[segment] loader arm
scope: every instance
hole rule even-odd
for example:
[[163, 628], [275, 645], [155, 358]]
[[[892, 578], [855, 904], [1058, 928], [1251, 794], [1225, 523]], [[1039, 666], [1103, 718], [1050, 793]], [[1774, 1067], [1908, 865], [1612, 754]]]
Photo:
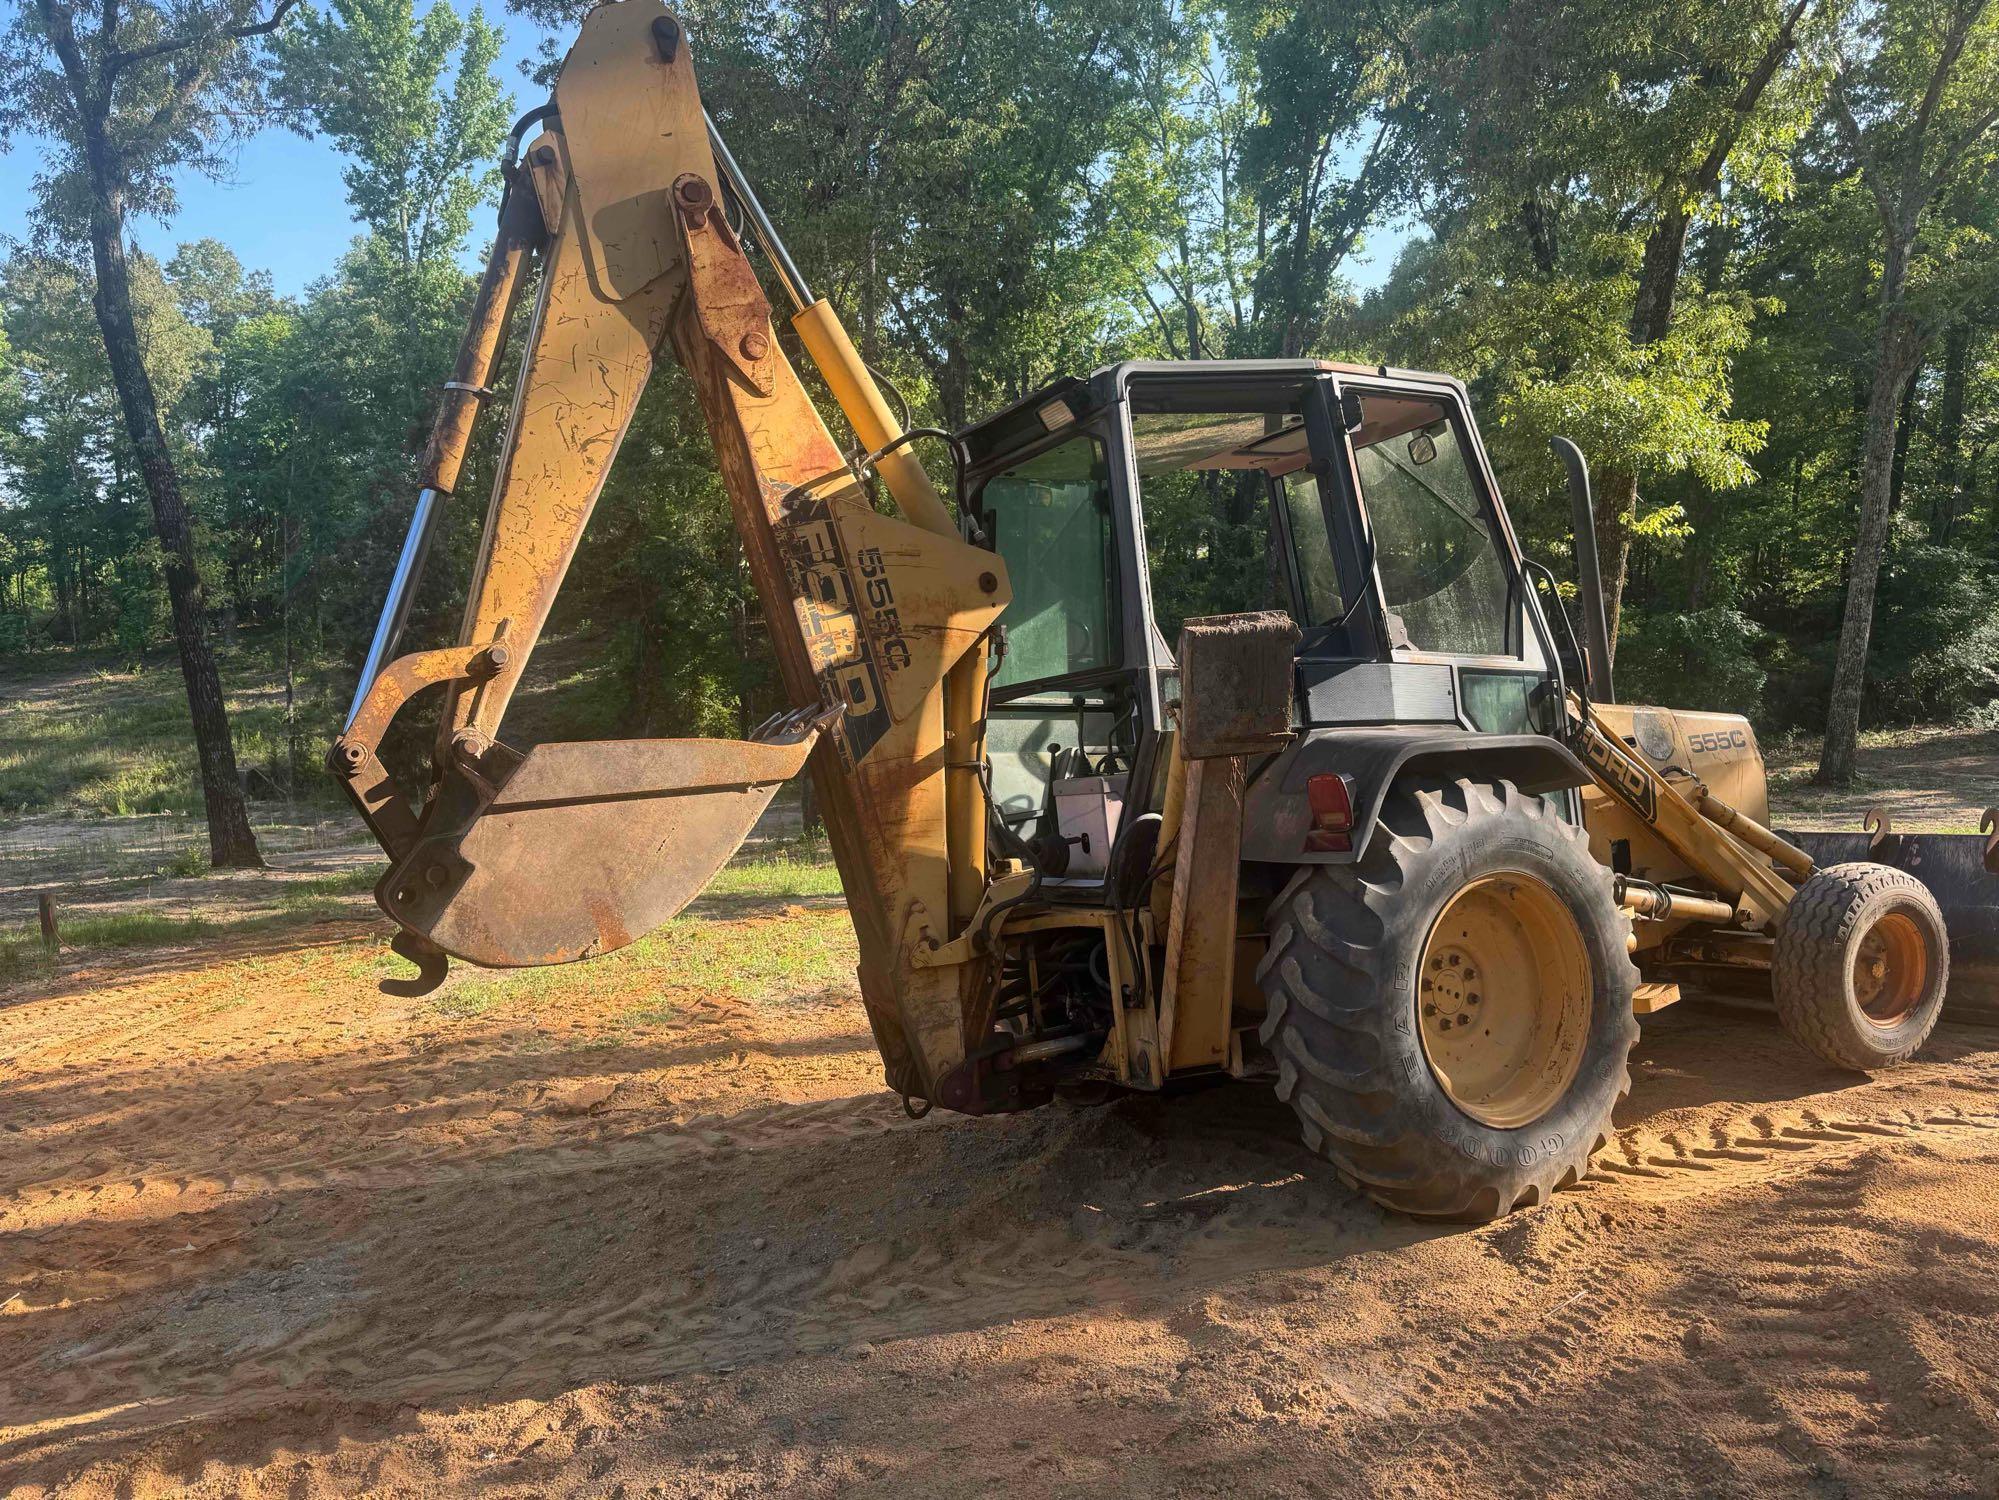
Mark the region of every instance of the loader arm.
[[[457, 648], [396, 659], [368, 680], [331, 763], [393, 860], [376, 896], [404, 931], [400, 951], [505, 966], [564, 962], [618, 949], [678, 912], [739, 845], [779, 784], [809, 760], [859, 942], [861, 988], [892, 1087], [930, 1100], [963, 1062], [977, 963], [938, 962], [983, 887], [984, 800], [977, 774], [989, 630], [1011, 596], [999, 557], [963, 541], [912, 455], [900, 448], [878, 464], [902, 515], [880, 513], [813, 406], [775, 333], [766, 296], [725, 211], [721, 179], [682, 27], [656, 0], [627, 0], [593, 10], [563, 65], [547, 124], [509, 180], [501, 234], [433, 440], [454, 476], [470, 432], [467, 405], [482, 400], [530, 243], [541, 276]], [[749, 741], [667, 740], [509, 748], [500, 737], [504, 718], [657, 358], [664, 353], [684, 366], [704, 414], [791, 709]], [[796, 325], [865, 445], [896, 437], [886, 406], [828, 307], [802, 295]], [[401, 801], [376, 754], [389, 720], [414, 689], [446, 683], [430, 792], [420, 812]], [[407, 600], [392, 596], [376, 645], [394, 641]]]
[[1600, 722], [1586, 700], [1569, 698], [1568, 742], [1601, 791], [1626, 806], [1675, 854], [1709, 883], [1733, 910], [1729, 924], [1768, 930], [1780, 925], [1795, 888], [1781, 871], [1790, 870], [1795, 881], [1811, 874], [1811, 860], [1756, 823], [1716, 800], [1698, 781], [1682, 789], [1633, 752]]

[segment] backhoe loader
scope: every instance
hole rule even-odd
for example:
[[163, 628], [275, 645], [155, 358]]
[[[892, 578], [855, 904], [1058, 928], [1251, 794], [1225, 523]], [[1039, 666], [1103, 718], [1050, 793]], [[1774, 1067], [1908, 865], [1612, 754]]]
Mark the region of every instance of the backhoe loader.
[[[1546, 571], [1523, 558], [1459, 381], [1430, 373], [1302, 359], [1122, 363], [1048, 386], [960, 432], [904, 428], [826, 302], [814, 296], [702, 106], [685, 29], [657, 0], [621, 0], [590, 12], [547, 104], [514, 130], [496, 241], [424, 461], [422, 494], [331, 767], [392, 860], [376, 892], [425, 988], [452, 958], [497, 967], [566, 963], [618, 950], [680, 910], [740, 845], [783, 781], [809, 769], [857, 934], [860, 993], [889, 1085], [912, 1113], [1020, 1111], [1061, 1095], [1161, 1089], [1209, 1077], [1270, 1078], [1313, 1148], [1383, 1204], [1421, 1216], [1490, 1219], [1576, 1181], [1606, 1136], [1642, 1015], [1717, 972], [1761, 984], [1798, 1038], [1838, 1065], [1872, 1069], [1914, 1052], [1938, 1018], [1950, 962], [1939, 904], [1910, 873], [1863, 861], [1824, 866], [1769, 829], [1761, 755], [1744, 718], [1615, 704], [1587, 520], [1576, 527], [1586, 647], [1575, 640]], [[748, 738], [507, 745], [501, 725], [655, 360], [683, 366], [705, 415], [790, 707]], [[458, 644], [397, 655], [413, 588], [528, 289], [533, 301]], [[444, 690], [431, 775], [420, 802], [398, 789], [378, 753], [394, 715], [421, 688]], [[790, 304], [789, 328], [854, 435], [844, 451], [806, 393], [748, 250]], [[1208, 539], [1184, 519], [1216, 499], [1244, 524]], [[1569, 449], [1574, 498], [1587, 518], [1587, 471]], [[951, 475], [942, 494], [914, 449], [922, 443]]]

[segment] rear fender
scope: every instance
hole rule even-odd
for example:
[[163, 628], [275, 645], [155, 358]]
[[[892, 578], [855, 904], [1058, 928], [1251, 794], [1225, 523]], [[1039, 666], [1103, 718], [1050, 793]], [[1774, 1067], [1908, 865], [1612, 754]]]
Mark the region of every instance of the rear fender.
[[[1343, 864], [1355, 862], [1366, 846], [1388, 792], [1399, 778], [1413, 775], [1510, 781], [1532, 796], [1587, 784], [1588, 772], [1563, 744], [1544, 735], [1497, 735], [1425, 726], [1313, 730], [1256, 772], [1245, 799], [1242, 859], [1286, 864]], [[1305, 846], [1313, 822], [1306, 786], [1312, 776], [1330, 773], [1348, 777], [1354, 818], [1349, 850], [1309, 852]]]

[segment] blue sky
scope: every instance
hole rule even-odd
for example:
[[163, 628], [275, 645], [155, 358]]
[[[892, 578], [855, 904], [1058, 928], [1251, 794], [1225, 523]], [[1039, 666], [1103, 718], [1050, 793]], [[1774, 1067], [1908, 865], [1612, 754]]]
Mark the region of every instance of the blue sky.
[[[146, 220], [134, 226], [140, 245], [161, 254], [187, 240], [214, 236], [230, 246], [247, 268], [269, 270], [280, 294], [296, 294], [331, 269], [357, 232], [339, 176], [344, 160], [329, 144], [274, 127], [242, 142], [230, 177], [219, 182], [188, 172], [177, 181], [180, 209], [168, 225]], [[542, 32], [535, 24], [488, 4], [488, 16], [497, 18], [507, 38], [499, 75], [515, 97], [517, 113], [543, 100], [545, 91], [522, 75], [517, 64], [537, 56]], [[0, 157], [0, 233], [23, 233], [32, 181], [42, 164], [42, 152], [33, 140], [21, 140]], [[475, 221], [475, 239], [490, 228], [487, 215]], [[459, 11], [470, 12], [468, 0], [453, 0]]]
[[[170, 254], [174, 244], [212, 236], [229, 245], [247, 268], [269, 270], [279, 294], [296, 295], [331, 269], [357, 231], [346, 204], [340, 177], [342, 158], [328, 143], [271, 128], [241, 143], [231, 174], [220, 182], [187, 172], [178, 183], [180, 210], [168, 225], [145, 220], [134, 227], [140, 244], [157, 253]], [[33, 140], [18, 140], [0, 159], [0, 234], [24, 234], [33, 178], [42, 165], [41, 149]], [[500, 76], [515, 96], [517, 113], [542, 100], [544, 92], [521, 73], [519, 63], [537, 57], [543, 33], [535, 24], [494, 6], [506, 37]], [[1390, 227], [1372, 233], [1367, 256], [1348, 265], [1348, 276], [1363, 288], [1381, 284], [1407, 231]], [[472, 250], [476, 250], [490, 225], [476, 218]], [[453, 0], [461, 11], [470, 11], [468, 0]]]

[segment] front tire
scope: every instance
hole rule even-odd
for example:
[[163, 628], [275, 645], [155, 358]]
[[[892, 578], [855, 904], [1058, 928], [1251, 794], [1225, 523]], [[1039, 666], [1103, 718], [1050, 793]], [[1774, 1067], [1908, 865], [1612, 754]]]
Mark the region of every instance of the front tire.
[[1948, 980], [1948, 945], [1944, 921], [1934, 897], [1914, 876], [1890, 866], [1859, 861], [1819, 869], [1800, 886], [1787, 909], [1773, 951], [1772, 996], [1781, 1022], [1793, 1037], [1829, 1063], [1860, 1072], [1904, 1061], [1927, 1040], [1940, 1015]]
[[1392, 792], [1365, 853], [1355, 866], [1302, 866], [1270, 911], [1270, 947], [1258, 971], [1268, 1008], [1261, 1036], [1279, 1062], [1278, 1092], [1298, 1113], [1308, 1145], [1384, 1206], [1413, 1215], [1468, 1221], [1491, 1220], [1576, 1182], [1608, 1135], [1613, 1108], [1629, 1089], [1628, 1054], [1638, 1035], [1630, 998], [1637, 979], [1608, 872], [1591, 860], [1583, 832], [1510, 784], [1405, 782]]

